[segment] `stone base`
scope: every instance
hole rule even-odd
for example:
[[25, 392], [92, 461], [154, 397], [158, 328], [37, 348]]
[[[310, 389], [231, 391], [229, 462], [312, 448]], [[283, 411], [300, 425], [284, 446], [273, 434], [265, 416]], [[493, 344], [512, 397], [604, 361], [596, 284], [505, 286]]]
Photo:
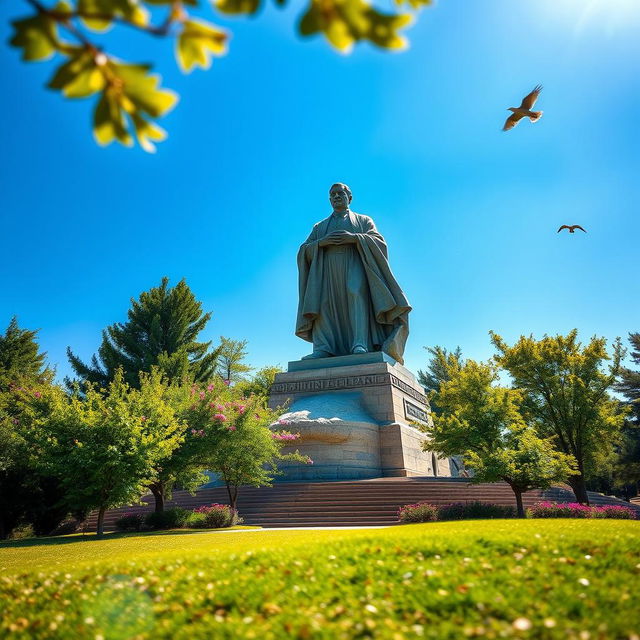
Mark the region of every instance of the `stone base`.
[[297, 449], [314, 461], [314, 465], [281, 464], [284, 475], [278, 479], [307, 481], [364, 479], [386, 476], [451, 476], [448, 460], [439, 460], [431, 453], [422, 451], [423, 433], [410, 422], [426, 425], [431, 421], [429, 404], [423, 389], [409, 371], [381, 352], [349, 356], [297, 361], [289, 364], [289, 371], [277, 375], [270, 394], [269, 407], [282, 409], [283, 428], [300, 434], [300, 439], [286, 451]]

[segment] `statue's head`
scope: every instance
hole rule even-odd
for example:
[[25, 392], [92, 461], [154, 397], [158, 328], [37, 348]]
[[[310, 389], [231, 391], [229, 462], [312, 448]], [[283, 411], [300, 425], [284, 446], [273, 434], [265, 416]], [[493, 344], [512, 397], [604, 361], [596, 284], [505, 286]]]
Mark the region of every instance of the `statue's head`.
[[352, 199], [352, 193], [349, 187], [343, 183], [335, 183], [330, 187], [329, 195], [330, 203], [335, 211], [343, 211], [347, 210]]

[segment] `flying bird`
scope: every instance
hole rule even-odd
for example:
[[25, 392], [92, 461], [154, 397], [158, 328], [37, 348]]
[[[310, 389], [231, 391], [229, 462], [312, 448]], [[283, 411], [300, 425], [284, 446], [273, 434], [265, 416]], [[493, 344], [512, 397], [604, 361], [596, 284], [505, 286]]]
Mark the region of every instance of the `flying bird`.
[[529, 118], [531, 122], [535, 122], [540, 119], [543, 113], [542, 111], [531, 111], [542, 89], [542, 85], [537, 85], [522, 101], [521, 106], [516, 108], [512, 107], [508, 109], [513, 112], [511, 116], [507, 118], [502, 131], [507, 131], [515, 127], [520, 120], [525, 117]]
[[586, 230], [579, 225], [570, 225], [572, 226], [567, 225], [563, 225], [558, 229], [558, 233], [564, 229], [568, 229], [570, 233], [574, 234], [577, 228], [586, 233]]

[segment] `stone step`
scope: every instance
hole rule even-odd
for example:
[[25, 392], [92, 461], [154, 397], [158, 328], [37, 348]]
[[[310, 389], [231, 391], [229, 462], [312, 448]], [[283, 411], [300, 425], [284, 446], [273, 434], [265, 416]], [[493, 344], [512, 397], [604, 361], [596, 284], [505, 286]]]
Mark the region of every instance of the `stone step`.
[[[356, 481], [305, 483], [283, 483], [261, 488], [245, 487], [239, 490], [238, 507], [245, 524], [254, 524], [266, 527], [305, 526], [379, 526], [397, 523], [397, 511], [400, 506], [422, 501], [440, 505], [456, 502], [481, 501], [504, 505], [514, 505], [514, 495], [509, 486], [503, 483], [472, 485], [465, 479], [414, 478], [385, 478]], [[200, 490], [193, 496], [183, 491], [176, 491], [172, 500], [166, 502], [166, 507], [178, 506], [189, 509], [212, 503], [228, 503], [227, 488], [207, 488]], [[544, 499], [566, 502], [575, 502], [574, 494], [565, 487], [556, 487], [544, 492], [538, 490], [525, 493], [522, 501], [527, 506]], [[113, 530], [115, 521], [125, 513], [147, 513], [153, 510], [154, 504], [152, 496], [145, 496], [145, 506], [136, 505], [108, 511], [105, 517], [105, 528]], [[640, 511], [638, 507], [601, 494], [589, 493], [593, 504], [625, 504]], [[96, 514], [92, 513], [88, 521], [89, 528], [95, 528]]]

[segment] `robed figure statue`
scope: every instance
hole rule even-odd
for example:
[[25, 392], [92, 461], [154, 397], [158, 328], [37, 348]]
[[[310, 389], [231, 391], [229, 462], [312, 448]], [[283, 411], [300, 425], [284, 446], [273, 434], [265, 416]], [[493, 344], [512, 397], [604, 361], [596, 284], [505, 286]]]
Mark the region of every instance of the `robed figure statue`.
[[404, 348], [408, 334], [408, 315], [411, 309], [407, 299], [392, 273], [388, 261], [387, 247], [383, 237], [378, 233], [371, 217], [352, 212], [349, 207], [352, 197], [351, 191], [347, 185], [338, 182], [331, 187], [329, 197], [333, 210], [330, 216], [316, 224], [307, 240], [300, 248], [297, 259], [299, 272], [299, 303], [296, 328], [296, 336], [313, 343], [313, 352], [304, 358], [320, 358], [378, 351], [382, 350], [402, 365]]

